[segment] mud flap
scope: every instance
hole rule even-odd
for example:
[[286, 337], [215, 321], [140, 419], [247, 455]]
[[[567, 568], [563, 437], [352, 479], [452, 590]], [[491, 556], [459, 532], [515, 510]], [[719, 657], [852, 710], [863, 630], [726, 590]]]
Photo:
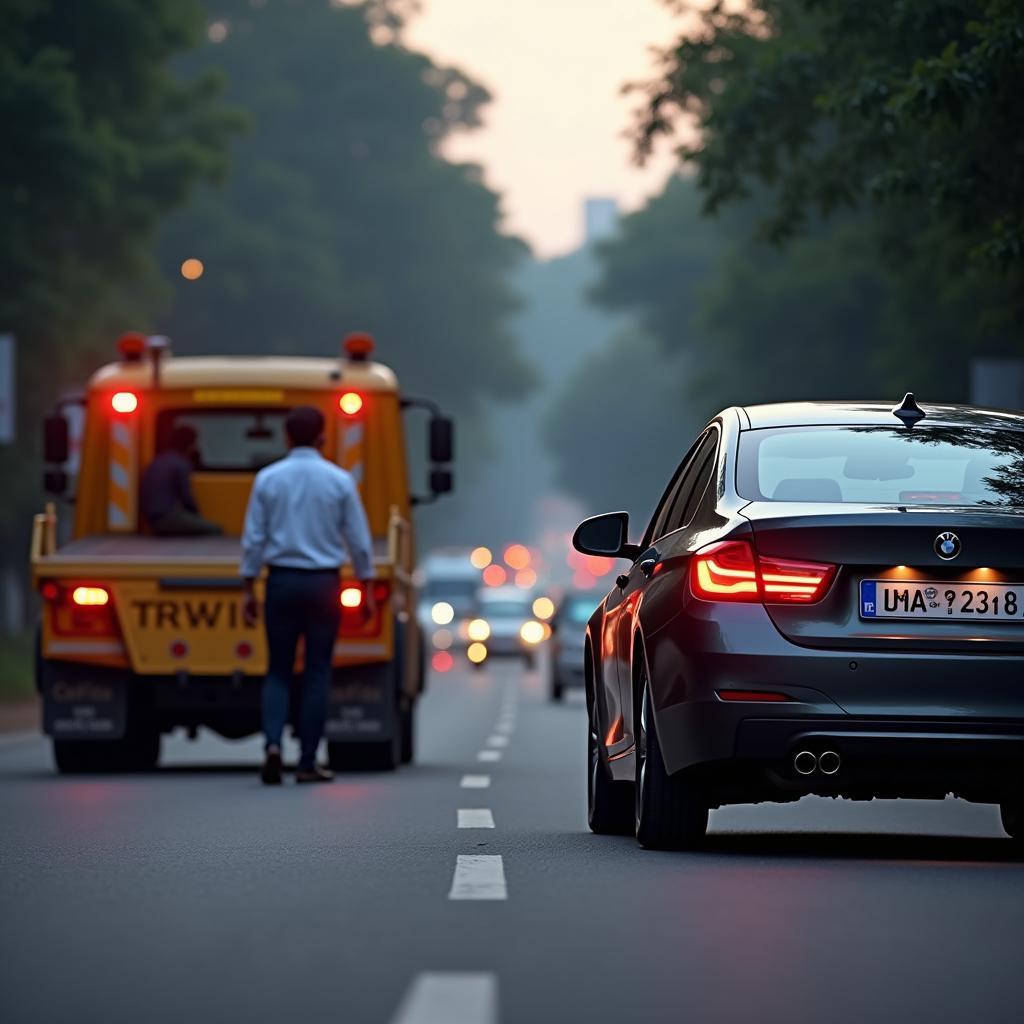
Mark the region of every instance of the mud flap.
[[393, 738], [398, 727], [395, 687], [396, 674], [393, 662], [362, 665], [336, 670], [331, 684], [325, 734], [329, 743], [385, 742]]
[[127, 712], [127, 679], [122, 675], [98, 669], [88, 671], [79, 666], [64, 666], [57, 662], [44, 662], [39, 683], [43, 706], [43, 729], [46, 734], [58, 740], [118, 740], [125, 735]]

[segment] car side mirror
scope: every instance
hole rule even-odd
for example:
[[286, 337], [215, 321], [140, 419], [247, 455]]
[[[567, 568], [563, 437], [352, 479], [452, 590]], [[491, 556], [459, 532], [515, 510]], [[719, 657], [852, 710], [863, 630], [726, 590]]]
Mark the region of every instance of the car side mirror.
[[47, 416], [44, 420], [44, 461], [53, 464], [62, 465], [68, 461], [70, 449], [68, 420], [60, 413]]
[[634, 560], [640, 554], [640, 546], [628, 542], [629, 515], [626, 511], [604, 514], [586, 519], [577, 527], [572, 540], [573, 546], [582, 553], [599, 557], [624, 558]]
[[434, 467], [430, 473], [430, 489], [432, 494], [436, 496], [450, 493], [453, 489], [453, 475], [451, 471], [447, 469]]
[[454, 428], [453, 421], [446, 417], [434, 415], [429, 421], [428, 457], [431, 462], [444, 464], [452, 462], [454, 457]]

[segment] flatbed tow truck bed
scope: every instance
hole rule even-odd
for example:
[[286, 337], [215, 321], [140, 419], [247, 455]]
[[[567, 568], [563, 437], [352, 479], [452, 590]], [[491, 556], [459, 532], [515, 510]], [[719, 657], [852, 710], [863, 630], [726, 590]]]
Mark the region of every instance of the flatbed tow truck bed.
[[[94, 572], [101, 567], [103, 574], [125, 577], [140, 575], [151, 576], [155, 564], [178, 575], [212, 577], [237, 576], [240, 563], [241, 549], [240, 538], [236, 536], [164, 537], [149, 535], [101, 534], [73, 540], [41, 558], [38, 564], [40, 575], [72, 573], [79, 569], [85, 572]], [[384, 538], [377, 538], [374, 543], [375, 563], [379, 572], [391, 564], [388, 554], [388, 541]]]

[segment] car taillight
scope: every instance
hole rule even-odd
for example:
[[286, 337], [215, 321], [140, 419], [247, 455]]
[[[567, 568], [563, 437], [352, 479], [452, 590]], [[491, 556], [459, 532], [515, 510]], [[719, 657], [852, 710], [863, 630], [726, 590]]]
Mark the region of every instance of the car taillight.
[[763, 557], [759, 557], [759, 566], [765, 603], [813, 603], [819, 601], [828, 589], [836, 571], [836, 565]]
[[759, 602], [760, 598], [756, 564], [751, 546], [745, 541], [715, 543], [696, 553], [691, 561], [690, 572], [691, 587], [695, 596], [713, 601]]
[[813, 603], [819, 601], [828, 589], [836, 572], [836, 565], [757, 556], [748, 541], [726, 541], [713, 544], [694, 554], [690, 566], [690, 587], [696, 597], [710, 601], [781, 603]]
[[72, 600], [74, 604], [83, 607], [99, 607], [106, 606], [109, 602], [109, 593], [104, 587], [90, 586], [77, 586], [72, 592]]

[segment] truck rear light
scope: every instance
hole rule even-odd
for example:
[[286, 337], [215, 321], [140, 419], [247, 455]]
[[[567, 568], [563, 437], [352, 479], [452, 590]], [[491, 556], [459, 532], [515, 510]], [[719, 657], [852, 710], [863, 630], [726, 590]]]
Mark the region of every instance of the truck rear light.
[[[383, 616], [387, 610], [386, 605], [390, 596], [391, 590], [389, 581], [380, 580], [361, 582], [347, 581], [340, 590], [339, 601], [341, 608], [341, 627], [340, 632], [344, 635], [376, 635], [381, 632]], [[365, 593], [370, 586], [377, 606], [375, 614], [368, 619], [364, 618]]]
[[690, 565], [690, 586], [694, 595], [704, 600], [715, 601], [810, 604], [821, 600], [836, 575], [837, 566], [829, 564], [756, 556], [750, 543], [746, 541], [726, 541], [713, 544], [695, 553]]
[[364, 406], [364, 399], [358, 392], [345, 392], [340, 397], [338, 402], [339, 408], [344, 415], [353, 417], [359, 414], [362, 410]]
[[111, 398], [111, 407], [114, 412], [122, 415], [134, 413], [137, 409], [139, 404], [138, 396], [134, 393], [129, 391], [120, 391], [113, 394]]
[[713, 544], [695, 554], [690, 564], [690, 583], [694, 595], [705, 600], [715, 601], [758, 602], [760, 597], [757, 569], [752, 548], [746, 541], [726, 541]]
[[57, 636], [94, 637], [109, 637], [118, 635], [117, 619], [114, 613], [114, 600], [108, 588], [94, 584], [79, 583], [61, 586], [55, 581], [46, 581], [54, 586], [55, 591], [44, 584], [43, 595], [47, 600], [47, 607], [52, 630]]
[[43, 599], [48, 602], [54, 602], [60, 599], [61, 593], [61, 589], [55, 581], [49, 580], [43, 582], [40, 587], [40, 594]]

